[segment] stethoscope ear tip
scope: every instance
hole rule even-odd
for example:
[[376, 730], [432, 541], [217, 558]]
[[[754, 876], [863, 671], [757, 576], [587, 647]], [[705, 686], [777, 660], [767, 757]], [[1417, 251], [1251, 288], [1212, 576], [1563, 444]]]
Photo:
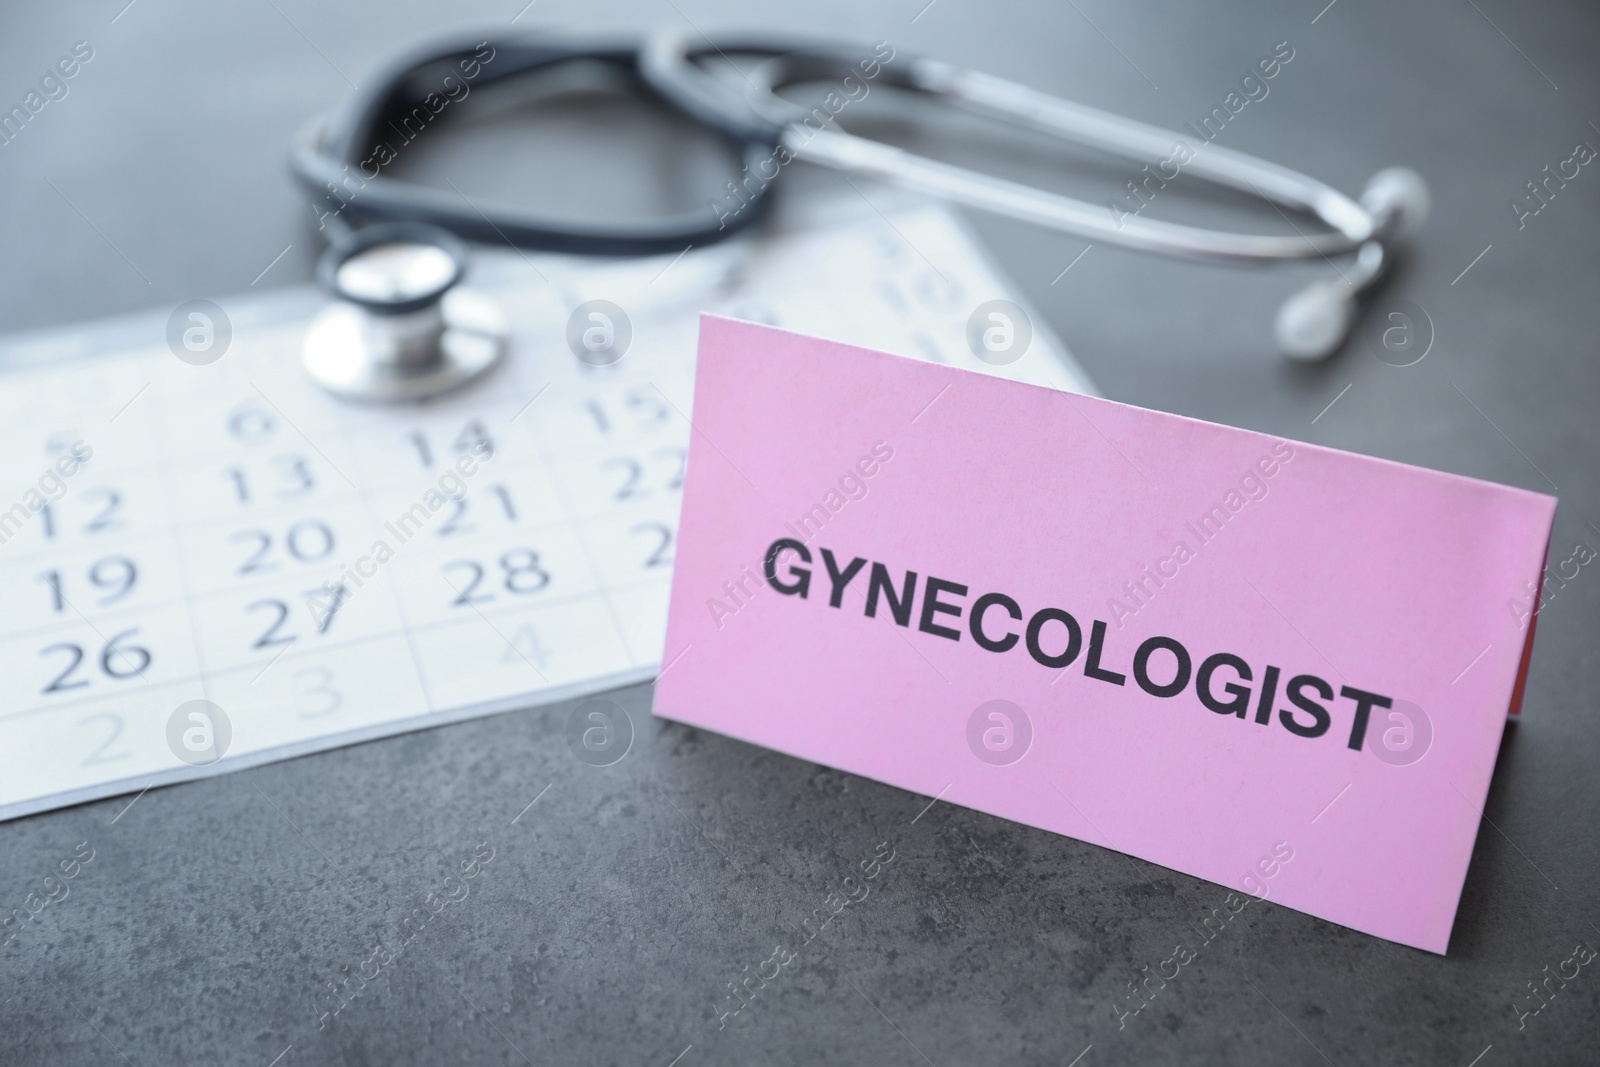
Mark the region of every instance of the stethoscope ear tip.
[[1307, 363], [1319, 362], [1329, 357], [1341, 347], [1350, 330], [1355, 315], [1355, 304], [1348, 294], [1348, 286], [1338, 282], [1316, 282], [1289, 297], [1279, 308], [1274, 325], [1275, 340], [1281, 352], [1292, 360]]
[[1353, 271], [1336, 281], [1316, 282], [1291, 295], [1280, 307], [1274, 325], [1275, 340], [1282, 354], [1297, 362], [1314, 363], [1327, 359], [1341, 348], [1355, 323], [1358, 296], [1379, 283], [1389, 263], [1391, 250], [1419, 230], [1429, 214], [1431, 199], [1426, 182], [1416, 171], [1400, 166], [1378, 171], [1369, 181], [1360, 198], [1362, 207], [1372, 216], [1372, 238], [1361, 249]]
[[1404, 240], [1417, 232], [1426, 220], [1431, 204], [1431, 197], [1427, 184], [1419, 173], [1407, 167], [1391, 167], [1378, 172], [1369, 181], [1360, 198], [1362, 206], [1374, 217], [1377, 234], [1387, 241]]

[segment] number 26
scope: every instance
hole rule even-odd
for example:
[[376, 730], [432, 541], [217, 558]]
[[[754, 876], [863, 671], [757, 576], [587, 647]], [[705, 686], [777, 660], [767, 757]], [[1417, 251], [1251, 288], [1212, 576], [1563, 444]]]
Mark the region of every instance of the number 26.
[[[105, 643], [98, 658], [100, 670], [106, 677], [119, 680], [142, 674], [151, 662], [151, 653], [143, 647], [132, 645], [121, 645], [122, 640], [137, 635], [137, 627], [118, 634]], [[91, 683], [88, 678], [69, 681], [85, 658], [84, 648], [74, 643], [59, 643], [47, 647], [40, 652], [41, 657], [59, 651], [66, 652], [70, 659], [68, 664], [40, 693], [47, 694], [85, 687]]]

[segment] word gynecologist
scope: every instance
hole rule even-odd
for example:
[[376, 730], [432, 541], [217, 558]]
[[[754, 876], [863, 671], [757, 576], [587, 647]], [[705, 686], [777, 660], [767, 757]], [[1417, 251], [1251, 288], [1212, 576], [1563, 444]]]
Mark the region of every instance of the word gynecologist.
[[[841, 609], [845, 590], [867, 570], [864, 614], [871, 619], [884, 604], [895, 625], [909, 628], [915, 614], [919, 632], [954, 641], [963, 640], [963, 630], [942, 623], [939, 617], [960, 618], [965, 610], [967, 635], [982, 649], [1000, 655], [1022, 646], [1036, 663], [1053, 670], [1065, 670], [1083, 656], [1083, 675], [1109, 685], [1125, 686], [1128, 675], [1107, 665], [1121, 660], [1106, 648], [1107, 621], [1092, 619], [1086, 653], [1083, 629], [1075, 616], [1057, 607], [1041, 607], [1026, 618], [1019, 602], [1005, 593], [988, 592], [964, 605], [958, 601], [970, 595], [968, 586], [928, 575], [920, 579], [921, 609], [914, 612], [920, 575], [908, 569], [898, 585], [887, 566], [855, 556], [842, 563], [833, 551], [822, 546], [819, 551], [829, 587], [828, 606]], [[1196, 669], [1189, 649], [1173, 637], [1155, 636], [1144, 640], [1133, 652], [1129, 669], [1137, 686], [1152, 697], [1168, 699], [1182, 695], [1193, 678], [1196, 698], [1211, 712], [1246, 719], [1254, 697], [1254, 722], [1270, 726], [1283, 672], [1279, 666], [1265, 665], [1257, 693], [1247, 684], [1256, 681], [1256, 672], [1242, 656], [1220, 651], [1203, 658]], [[1333, 724], [1334, 687], [1316, 674], [1302, 673], [1291, 676], [1283, 690], [1293, 709], [1277, 710], [1277, 721], [1292, 734], [1310, 739], [1325, 735]], [[764, 558], [765, 581], [780, 594], [809, 600], [814, 574], [812, 550], [796, 539], [783, 538], [770, 543]], [[1373, 708], [1391, 708], [1392, 698], [1346, 685], [1339, 689], [1338, 696], [1353, 703], [1347, 746], [1361, 750]], [[787, 560], [782, 574], [778, 563], [789, 552], [800, 561]]]

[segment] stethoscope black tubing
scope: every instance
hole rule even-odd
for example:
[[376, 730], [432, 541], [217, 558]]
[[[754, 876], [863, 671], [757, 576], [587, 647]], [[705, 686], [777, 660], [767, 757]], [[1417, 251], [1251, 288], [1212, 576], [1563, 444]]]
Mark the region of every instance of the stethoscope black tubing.
[[[430, 223], [467, 239], [531, 249], [590, 255], [630, 256], [675, 253], [728, 238], [763, 217], [770, 201], [770, 187], [744, 190], [745, 204], [741, 212], [720, 214], [711, 207], [629, 222], [573, 221], [502, 206], [472, 205], [460, 195], [381, 175], [375, 176], [359, 173], [360, 184], [346, 206], [360, 219]], [[421, 104], [416, 86], [430, 73], [476, 55], [484, 37], [435, 43], [387, 64], [342, 99], [319, 126], [306, 129], [291, 150], [291, 170], [312, 194], [329, 198], [329, 187], [344, 189], [385, 118]], [[606, 63], [628, 74], [636, 87], [719, 135], [739, 153], [746, 168], [757, 167], [777, 150], [778, 126], [744, 121], [730, 108], [687, 107], [676, 94], [668, 95], [640, 73], [643, 39], [585, 39], [568, 35], [488, 39], [496, 54], [472, 82], [477, 87], [579, 60]]]

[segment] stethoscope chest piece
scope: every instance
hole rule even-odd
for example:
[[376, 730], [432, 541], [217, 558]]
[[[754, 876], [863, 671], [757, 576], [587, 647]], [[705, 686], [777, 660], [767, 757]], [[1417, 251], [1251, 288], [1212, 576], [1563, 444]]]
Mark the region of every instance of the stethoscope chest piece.
[[303, 360], [312, 379], [331, 392], [347, 399], [383, 402], [421, 401], [461, 387], [493, 368], [507, 348], [509, 329], [505, 316], [489, 297], [458, 285], [466, 265], [466, 248], [449, 232], [421, 223], [386, 223], [363, 228], [329, 249], [319, 265], [319, 281], [337, 300], [312, 320], [304, 341]]

